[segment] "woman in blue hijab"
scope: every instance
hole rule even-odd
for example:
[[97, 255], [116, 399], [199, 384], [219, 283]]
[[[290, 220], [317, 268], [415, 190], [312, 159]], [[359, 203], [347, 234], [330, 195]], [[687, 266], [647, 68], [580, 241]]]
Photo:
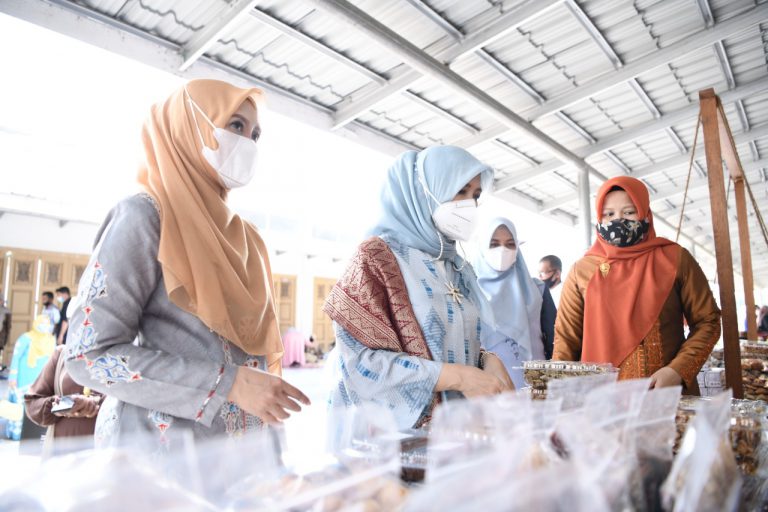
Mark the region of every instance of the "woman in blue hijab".
[[445, 399], [493, 394], [514, 389], [501, 360], [481, 349], [482, 342], [494, 332], [493, 314], [479, 287], [472, 267], [460, 256], [457, 248], [472, 235], [480, 194], [492, 186], [492, 170], [462, 148], [439, 145], [419, 152], [410, 151], [401, 155], [390, 168], [381, 195], [381, 214], [368, 239], [359, 246], [342, 277], [332, 290], [324, 309], [333, 320], [337, 339], [334, 362], [338, 377], [329, 402], [335, 407], [350, 407], [366, 402], [377, 402], [392, 411], [400, 428], [419, 426], [428, 419], [435, 404]]
[[508, 219], [500, 217], [492, 219], [478, 236], [479, 254], [475, 266], [479, 284], [492, 306], [498, 335], [484, 347], [500, 357], [517, 387], [524, 386], [522, 367], [523, 361], [547, 359], [551, 358], [554, 338], [555, 306], [549, 291], [542, 281], [531, 277], [521, 251], [515, 225]]

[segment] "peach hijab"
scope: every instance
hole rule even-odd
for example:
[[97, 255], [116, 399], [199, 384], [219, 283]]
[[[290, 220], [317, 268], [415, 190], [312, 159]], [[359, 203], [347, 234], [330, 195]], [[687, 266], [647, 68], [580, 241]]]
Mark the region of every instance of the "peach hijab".
[[279, 373], [283, 348], [274, 304], [271, 271], [266, 246], [254, 227], [229, 210], [226, 202], [227, 190], [220, 181], [217, 173], [203, 157], [196, 122], [208, 147], [218, 148], [211, 126], [187, 100], [190, 96], [216, 126], [223, 127], [244, 101], [258, 102], [263, 94], [257, 89], [242, 89], [217, 80], [193, 80], [175, 92], [164, 102], [153, 106], [142, 130], [145, 161], [139, 170], [138, 182], [159, 206], [161, 223], [158, 259], [162, 266], [164, 281], [170, 300], [180, 308], [198, 317], [205, 325], [249, 354], [266, 356], [269, 372]]
[[596, 213], [599, 220], [602, 215], [603, 204], [606, 196], [615, 185], [624, 189], [636, 207], [639, 219], [648, 219], [650, 224], [649, 231], [641, 242], [629, 247], [617, 247], [608, 243], [598, 234], [595, 242], [586, 254], [598, 257], [606, 273], [597, 270], [587, 285], [585, 294], [582, 361], [604, 363], [609, 362], [618, 367], [642, 342], [657, 320], [674, 284], [680, 253], [680, 246], [670, 240], [656, 236], [650, 204], [648, 189], [640, 180], [631, 177], [621, 176], [610, 179], [603, 184], [597, 193]]

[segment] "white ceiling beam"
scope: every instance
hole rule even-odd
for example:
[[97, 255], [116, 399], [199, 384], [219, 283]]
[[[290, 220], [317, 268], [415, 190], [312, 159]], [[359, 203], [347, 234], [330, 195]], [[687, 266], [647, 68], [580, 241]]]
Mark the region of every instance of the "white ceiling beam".
[[[378, 86], [388, 85], [388, 80], [337, 50], [274, 17], [266, 12], [256, 8], [249, 13], [260, 22], [273, 28], [323, 55], [336, 61], [367, 78]], [[478, 134], [479, 130], [462, 119], [448, 111], [411, 92], [406, 91], [407, 97], [426, 109], [462, 128], [472, 135]], [[409, 0], [416, 5], [422, 5], [426, 10], [439, 18], [437, 14], [419, 0]]]
[[[179, 70], [181, 60], [180, 47], [166, 40], [79, 4], [46, 0], [25, 2], [0, 0], [0, 12], [13, 16], [123, 56], [186, 79], [211, 78], [225, 80], [242, 87], [259, 87], [268, 94], [270, 108], [274, 111], [320, 129], [330, 130], [333, 122], [332, 111], [264, 81], [204, 56], [200, 58], [184, 72]], [[355, 121], [336, 133], [341, 137], [393, 156], [416, 147]]]
[[546, 115], [556, 112], [625, 82], [642, 74], [705, 47], [710, 46], [727, 37], [744, 31], [768, 19], [768, 3], [764, 3], [716, 25], [693, 34], [678, 42], [657, 50], [635, 60], [612, 72], [599, 76], [568, 93], [549, 100], [540, 106], [536, 106], [525, 112], [526, 118], [530, 120], [538, 119]]
[[[699, 103], [692, 103], [685, 107], [665, 114], [657, 119], [653, 119], [621, 131], [614, 135], [598, 140], [595, 144], [583, 146], [574, 150], [574, 153], [583, 158], [591, 156], [630, 142], [642, 137], [664, 130], [673, 125], [696, 118], [699, 110]], [[523, 182], [544, 172], [549, 172], [565, 165], [564, 163], [554, 160], [542, 162], [537, 168], [524, 171], [504, 178], [498, 181], [495, 186], [496, 190], [500, 191], [517, 186]], [[719, 94], [722, 104], [729, 104], [768, 91], [768, 80], [758, 79]], [[469, 137], [464, 141], [485, 142], [478, 139], [489, 131], [485, 129], [477, 136]], [[500, 135], [507, 131], [505, 126], [498, 129]], [[466, 145], [459, 143], [462, 147], [471, 147], [474, 143]]]
[[[424, 52], [445, 64], [450, 64], [460, 57], [479, 49], [520, 26], [531, 19], [542, 15], [565, 0], [540, 0], [535, 2], [530, 2], [500, 15], [496, 14], [493, 19], [469, 34], [457, 39], [452, 34], [441, 39], [426, 48]], [[377, 104], [407, 88], [422, 77], [422, 72], [406, 67], [397, 78], [396, 86], [367, 87], [353, 98], [341, 102], [338, 106], [335, 127], [340, 127], [364, 113]], [[391, 82], [396, 77], [390, 77]]]
[[258, 0], [234, 0], [226, 4], [221, 12], [212, 18], [212, 22], [204, 27], [202, 30], [195, 34], [189, 42], [181, 48], [182, 60], [179, 70], [184, 71], [188, 68], [210, 48], [223, 34], [227, 32], [245, 16], [254, 7]]
[[523, 119], [498, 100], [447, 67], [363, 11], [344, 0], [309, 0], [310, 3], [338, 18], [360, 31], [383, 48], [394, 53], [405, 63], [420, 72], [431, 77], [435, 81], [468, 99], [505, 124], [517, 130], [542, 146], [557, 158], [567, 162], [582, 171], [601, 175], [592, 166], [540, 130]]
[[722, 40], [714, 43], [714, 48], [715, 54], [729, 89], [735, 87], [736, 83], [732, 70], [729, 59]]
[[[658, 189], [656, 193], [651, 196], [651, 202], [655, 202], [664, 200], [684, 194], [686, 188], [676, 185], [672, 185]], [[691, 183], [689, 187], [689, 192], [695, 191], [704, 188], [708, 186], [708, 181], [706, 177], [695, 176], [692, 176]], [[748, 172], [759, 169], [768, 164], [768, 158], [741, 164], [745, 173]]]
[[[643, 168], [633, 170], [629, 175], [638, 179], [650, 176], [678, 166], [686, 165], [690, 160], [690, 151], [685, 153]], [[738, 145], [747, 143], [753, 140], [768, 136], [768, 122], [747, 132], [743, 132], [739, 133], [734, 136], [734, 143]], [[542, 205], [542, 211], [548, 211], [561, 207], [578, 199], [578, 194], [574, 193], [549, 202]], [[697, 150], [699, 153], [699, 157], [703, 157], [703, 142], [700, 138]], [[765, 161], [761, 159], [757, 168], [761, 167]], [[743, 165], [746, 168], [749, 164], [750, 168], [755, 167], [753, 163]], [[656, 197], [653, 193], [651, 197]]]
[[714, 17], [708, 0], [696, 0], [697, 6], [706, 27], [711, 27], [714, 23]]
[[658, 109], [654, 102], [643, 88], [636, 78], [631, 79], [627, 82], [652, 116], [656, 119], [660, 118], [662, 114]]
[[620, 68], [624, 65], [622, 60], [601, 32], [594, 23], [578, 4], [573, 0], [566, 0], [565, 5], [568, 9], [587, 32], [592, 40], [595, 42], [602, 52], [616, 69]]
[[251, 16], [260, 22], [273, 28], [323, 55], [336, 61], [355, 71], [380, 86], [387, 84], [387, 79], [356, 61], [316, 39], [274, 17], [261, 9], [255, 8], [250, 11]]

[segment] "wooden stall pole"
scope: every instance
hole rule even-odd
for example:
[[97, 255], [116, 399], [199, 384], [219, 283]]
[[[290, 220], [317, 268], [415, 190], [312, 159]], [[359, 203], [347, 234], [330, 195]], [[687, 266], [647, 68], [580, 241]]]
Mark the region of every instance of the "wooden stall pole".
[[712, 88], [700, 92], [700, 103], [707, 165], [711, 212], [715, 244], [720, 301], [722, 312], [722, 327], [724, 347], [724, 357], [727, 386], [731, 388], [735, 398], [743, 398], [743, 394], [738, 325], [736, 310], [733, 268], [728, 221], [718, 117], [717, 98]]
[[744, 179], [742, 178], [734, 180], [734, 187], [738, 222], [739, 236], [743, 282], [747, 315], [747, 336], [748, 340], [757, 341], [757, 331], [755, 310], [754, 290], [750, 242]]
[[738, 153], [736, 149], [731, 130], [721, 102], [717, 97], [720, 143], [723, 156], [734, 184], [738, 227], [742, 274], [747, 317], [747, 340], [757, 340], [757, 329], [754, 311], [754, 288], [747, 206], [745, 194], [745, 177]]

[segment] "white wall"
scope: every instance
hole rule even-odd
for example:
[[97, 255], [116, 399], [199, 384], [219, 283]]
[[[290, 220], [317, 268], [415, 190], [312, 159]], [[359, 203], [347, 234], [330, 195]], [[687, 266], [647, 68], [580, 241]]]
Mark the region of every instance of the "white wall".
[[71, 222], [67, 223], [62, 227], [57, 220], [12, 213], [5, 213], [0, 218], [0, 246], [46, 251], [82, 254], [90, 254], [94, 239], [99, 226], [95, 223]]

